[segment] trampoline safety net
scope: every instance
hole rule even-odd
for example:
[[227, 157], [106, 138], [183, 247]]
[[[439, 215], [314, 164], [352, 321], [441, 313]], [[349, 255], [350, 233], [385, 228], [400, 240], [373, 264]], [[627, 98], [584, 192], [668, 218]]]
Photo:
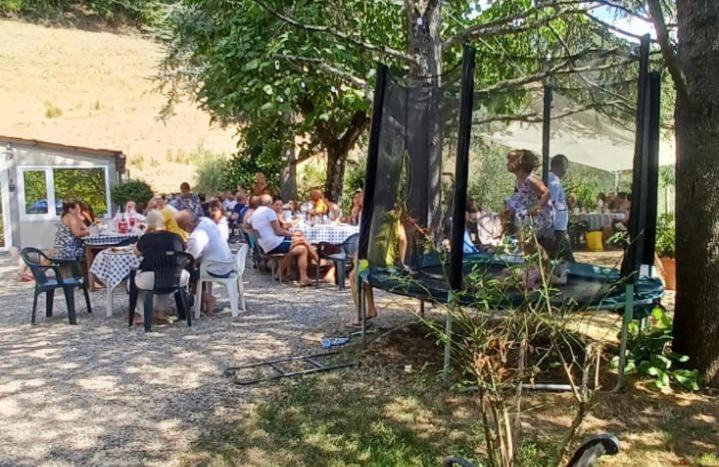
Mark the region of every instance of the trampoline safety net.
[[[449, 296], [451, 261], [460, 261], [465, 276], [479, 265], [491, 274], [499, 274], [510, 265], [521, 261], [521, 251], [505, 236], [507, 201], [522, 188], [507, 166], [508, 151], [528, 148], [539, 157], [533, 176], [551, 183], [550, 159], [560, 153], [569, 160], [568, 172], [561, 179], [565, 194], [561, 201], [553, 204], [554, 218], [563, 217], [568, 240], [578, 259], [569, 261], [569, 282], [558, 287], [561, 295], [585, 306], [619, 309], [623, 304], [621, 283], [629, 278], [636, 282], [636, 306], [652, 306], [662, 295], [661, 283], [655, 278], [638, 274], [641, 265], [653, 263], [653, 242], [657, 211], [658, 113], [659, 76], [647, 72], [648, 47], [641, 60], [625, 61], [621, 73], [589, 72], [534, 86], [476, 87], [468, 100], [462, 81], [482, 83], [480, 65], [467, 81], [459, 68], [432, 83], [408, 80], [385, 71], [378, 81], [368, 164], [360, 255], [369, 262], [370, 281], [374, 286], [428, 300], [447, 301]], [[451, 243], [455, 229], [464, 229], [464, 241], [459, 245]], [[462, 105], [471, 105], [471, 119], [460, 122]], [[460, 135], [471, 135], [464, 156]], [[465, 184], [458, 172], [464, 163], [468, 176]], [[598, 58], [586, 57], [585, 69]], [[601, 252], [590, 242], [599, 237]], [[455, 196], [458, 185], [466, 196]], [[454, 209], [458, 198], [465, 209]], [[458, 220], [453, 213], [465, 212]], [[511, 295], [503, 305], [512, 304]]]

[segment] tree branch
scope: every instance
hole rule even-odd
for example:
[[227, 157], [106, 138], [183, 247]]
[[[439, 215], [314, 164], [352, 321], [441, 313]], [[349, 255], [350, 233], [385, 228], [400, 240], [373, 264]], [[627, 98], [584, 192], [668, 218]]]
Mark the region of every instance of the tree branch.
[[346, 152], [353, 147], [366, 128], [370, 120], [365, 111], [358, 110], [352, 117], [350, 122], [344, 134], [340, 137], [339, 142], [343, 149], [343, 152]]
[[609, 0], [593, 0], [611, 8], [614, 8], [618, 10], [622, 11], [628, 15], [647, 22], [651, 22], [650, 18], [637, 12], [626, 6]]
[[373, 52], [383, 54], [415, 64], [419, 63], [418, 57], [416, 57], [383, 45], [377, 45], [365, 42], [335, 29], [325, 26], [306, 24], [296, 19], [278, 12], [269, 6], [262, 0], [252, 0], [264, 9], [281, 20], [295, 27], [311, 32], [326, 33], [364, 49]]
[[691, 102], [691, 97], [688, 88], [688, 84], [677, 55], [669, 40], [669, 36], [663, 13], [658, 0], [647, 0], [647, 2], [664, 60], [674, 82], [677, 91], [687, 102]]
[[[638, 40], [642, 38], [642, 35], [631, 32], [621, 28], [617, 27], [598, 18], [587, 12], [584, 12], [585, 16], [594, 22], [600, 25], [606, 29], [626, 36], [634, 38]], [[655, 38], [650, 40], [653, 42], [656, 42]]]
[[[473, 120], [473, 125], [479, 125], [496, 122], [511, 122], [516, 121], [530, 123], [543, 123], [543, 116], [538, 112], [529, 112], [521, 114], [499, 114], [488, 118], [477, 120]], [[561, 113], [552, 115], [550, 119], [555, 120], [565, 118], [588, 110], [597, 109], [607, 106], [613, 106], [620, 101], [608, 101], [601, 103], [597, 102], [571, 108]]]
[[592, 3], [585, 0], [580, 1], [561, 1], [549, 3], [543, 3], [517, 14], [501, 18], [482, 24], [470, 27], [445, 40], [443, 44], [444, 49], [463, 43], [476, 37], [488, 37], [500, 35], [517, 34], [537, 27], [544, 24], [547, 24], [556, 19], [572, 14], [584, 13], [598, 6], [594, 5], [583, 8], [578, 8], [562, 10], [546, 17], [537, 22], [532, 23], [512, 24], [526, 19], [540, 11], [549, 8], [557, 8], [562, 6], [573, 5], [584, 3]]
[[576, 59], [595, 53], [599, 56], [610, 56], [615, 54], [619, 49], [615, 48], [607, 50], [586, 49], [568, 58], [564, 61], [544, 71], [529, 75], [500, 81], [490, 86], [475, 91], [476, 94], [490, 94], [502, 90], [515, 87], [519, 87], [534, 82], [541, 81], [556, 74], [567, 74], [591, 71], [597, 71], [609, 69], [636, 61], [632, 58], [628, 58], [617, 62], [612, 62], [599, 65], [590, 65], [582, 67], [573, 67], [572, 64]]
[[327, 73], [331, 74], [348, 83], [365, 91], [368, 96], [369, 96], [370, 85], [364, 80], [334, 66], [330, 65], [319, 59], [306, 57], [282, 54], [276, 54], [275, 57], [286, 60], [290, 62], [301, 62], [314, 65], [319, 69]]

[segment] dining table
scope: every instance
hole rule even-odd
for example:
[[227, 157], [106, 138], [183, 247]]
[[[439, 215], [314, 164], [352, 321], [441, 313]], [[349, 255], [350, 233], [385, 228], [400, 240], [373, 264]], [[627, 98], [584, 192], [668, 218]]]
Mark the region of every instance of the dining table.
[[107, 317], [112, 316], [113, 308], [113, 290], [127, 278], [131, 276], [131, 273], [139, 268], [142, 259], [134, 253], [132, 245], [124, 247], [110, 247], [98, 252], [92, 263], [90, 270], [93, 276], [102, 281], [106, 288], [107, 300], [107, 308], [106, 313]]
[[355, 225], [336, 223], [330, 223], [326, 224], [303, 224], [295, 226], [293, 231], [302, 231], [308, 243], [316, 245], [320, 244], [343, 245], [351, 236], [359, 234], [359, 226]]
[[121, 244], [125, 245], [129, 243], [135, 243], [139, 238], [140, 234], [132, 232], [128, 233], [121, 233], [109, 231], [103, 231], [101, 232], [94, 232], [84, 238], [86, 269], [88, 272], [88, 282], [92, 291], [96, 291], [95, 282], [95, 275], [92, 271], [92, 266], [97, 255], [101, 252], [107, 249]]
[[613, 213], [609, 212], [607, 213], [582, 213], [574, 216], [575, 221], [585, 224], [587, 227], [587, 231], [596, 231], [601, 230], [605, 227], [609, 227], [613, 225], [615, 221], [623, 221], [625, 218], [625, 214], [621, 212], [617, 212]]

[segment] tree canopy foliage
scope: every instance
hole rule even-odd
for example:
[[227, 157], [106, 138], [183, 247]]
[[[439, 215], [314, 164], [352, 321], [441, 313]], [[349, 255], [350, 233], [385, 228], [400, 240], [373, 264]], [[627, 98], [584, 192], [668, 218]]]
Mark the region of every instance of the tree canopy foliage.
[[[183, 0], [170, 16], [163, 38], [169, 46], [161, 77], [171, 101], [187, 92], [220, 123], [242, 126], [242, 151], [237, 160], [258, 159], [277, 162], [263, 165], [277, 169], [283, 164], [283, 147], [299, 144], [298, 162], [318, 154], [327, 156], [327, 192], [336, 195], [342, 183], [347, 154], [368, 126], [372, 83], [377, 60], [390, 65], [394, 71], [427, 80], [438, 79], [436, 71], [450, 70], [460, 62], [462, 43], [471, 43], [478, 51], [476, 86], [487, 94], [511, 88], [517, 91], [498, 105], [506, 107], [495, 110], [520, 119], [537, 119], [537, 115], [516, 114], [524, 91], [550, 81], [563, 84], [578, 101], [610, 113], [632, 115], [634, 83], [623, 67], [632, 62], [630, 43], [617, 37], [592, 13], [599, 8], [610, 8], [609, 2], [498, 0], [485, 7], [483, 2], [464, 0], [449, 1], [335, 0], [294, 1], [268, 0]], [[630, 14], [630, 8], [611, 7], [614, 14]], [[440, 59], [434, 67], [427, 58], [438, 50]], [[612, 89], [603, 88], [603, 82], [612, 82]], [[426, 32], [426, 22], [433, 22]]]

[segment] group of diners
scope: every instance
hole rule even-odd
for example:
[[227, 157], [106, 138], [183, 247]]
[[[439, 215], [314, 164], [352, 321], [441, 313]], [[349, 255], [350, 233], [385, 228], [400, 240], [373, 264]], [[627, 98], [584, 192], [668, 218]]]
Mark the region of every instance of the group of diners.
[[[235, 261], [228, 241], [247, 242], [252, 234], [262, 252], [267, 255], [280, 256], [276, 273], [279, 278], [297, 277], [296, 286], [303, 287], [311, 285], [310, 272], [332, 263], [322, 264], [316, 246], [306, 240], [300, 228], [314, 223], [337, 222], [358, 225], [362, 204], [362, 190], [354, 192], [350, 211], [344, 216], [337, 204], [329, 201], [319, 189], [312, 189], [307, 202], [282, 201], [262, 173], [257, 173], [254, 182], [248, 192], [239, 188], [233, 196], [223, 192], [208, 200], [192, 192], [189, 183], [182, 183], [179, 194], [170, 197], [158, 196], [151, 199], [143, 210], [132, 201], [128, 202], [119, 218], [136, 220], [143, 230], [134, 248], [135, 253], [143, 258], [148, 252], [188, 252], [196, 261], [182, 277], [182, 285], [195, 286], [201, 261], [210, 261], [208, 273], [217, 277], [226, 277], [233, 272]], [[84, 239], [90, 234], [90, 227], [95, 221], [80, 201], [66, 199], [56, 234], [53, 256], [81, 260], [85, 253]], [[154, 278], [150, 265], [143, 259], [135, 276], [135, 284], [141, 291], [152, 287]], [[202, 292], [202, 311], [211, 315], [216, 300], [209, 289]], [[160, 321], [165, 319], [167, 300], [160, 299], [156, 304], [155, 318]], [[323, 278], [328, 281], [335, 280], [331, 266]]]

